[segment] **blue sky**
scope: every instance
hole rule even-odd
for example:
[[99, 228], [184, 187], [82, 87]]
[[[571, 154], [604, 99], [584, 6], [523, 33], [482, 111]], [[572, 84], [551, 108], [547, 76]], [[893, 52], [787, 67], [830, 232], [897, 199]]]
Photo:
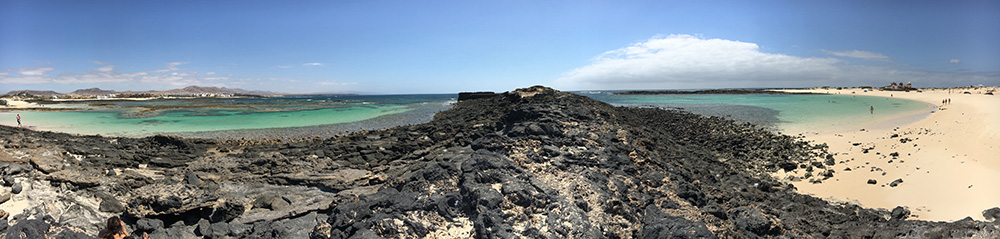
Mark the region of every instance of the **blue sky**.
[[0, 93], [18, 89], [38, 89], [64, 92], [91, 87], [119, 90], [173, 89], [190, 85], [215, 86], [294, 93], [349, 92], [372, 93], [452, 93], [462, 91], [503, 91], [540, 84], [566, 90], [840, 86], [885, 85], [892, 81], [911, 81], [918, 86], [1000, 85], [1000, 1], [486, 1], [40, 1], [0, 0]]

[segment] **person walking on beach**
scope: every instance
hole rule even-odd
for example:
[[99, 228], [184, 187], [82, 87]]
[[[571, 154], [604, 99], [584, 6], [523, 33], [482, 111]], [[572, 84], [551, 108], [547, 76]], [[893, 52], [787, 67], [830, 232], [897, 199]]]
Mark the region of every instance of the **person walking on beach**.
[[22, 127], [21, 120], [21, 118], [19, 114], [17, 114], [16, 119], [17, 119], [18, 127]]
[[870, 108], [870, 114], [873, 114], [874, 108], [872, 105]]

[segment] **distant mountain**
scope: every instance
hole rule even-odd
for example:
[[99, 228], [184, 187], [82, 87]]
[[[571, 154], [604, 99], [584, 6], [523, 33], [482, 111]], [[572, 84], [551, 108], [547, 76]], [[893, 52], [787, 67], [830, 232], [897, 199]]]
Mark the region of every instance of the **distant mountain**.
[[235, 94], [258, 95], [280, 95], [280, 94], [271, 92], [261, 91], [250, 91], [236, 88], [214, 87], [189, 86], [181, 89], [175, 89], [163, 91], [154, 92], [153, 94], [161, 94], [180, 95], [203, 94]]
[[165, 91], [161, 91], [161, 93], [172, 94], [218, 94], [235, 93], [231, 90], [226, 90], [221, 88], [215, 87], [190, 86], [180, 89], [174, 89]]
[[75, 91], [69, 93], [69, 95], [80, 96], [90, 96], [101, 95], [116, 94], [119, 92], [112, 90], [103, 90], [99, 88], [90, 88], [88, 89], [79, 89]]
[[30, 95], [47, 97], [64, 95], [64, 94], [49, 90], [45, 91], [39, 90], [15, 90], [7, 93], [6, 95]]
[[159, 91], [158, 93], [165, 94], [227, 94], [244, 94], [267, 95], [274, 95], [276, 94], [271, 92], [253, 91], [249, 91], [241, 89], [220, 87], [209, 87], [193, 86], [189, 86], [181, 89], [175, 89], [163, 91]]

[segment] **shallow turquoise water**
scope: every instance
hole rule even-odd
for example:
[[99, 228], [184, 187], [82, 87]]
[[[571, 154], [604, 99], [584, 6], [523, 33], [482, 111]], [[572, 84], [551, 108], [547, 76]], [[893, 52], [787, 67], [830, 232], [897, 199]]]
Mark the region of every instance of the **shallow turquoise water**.
[[[28, 111], [8, 112], [0, 112], [0, 119], [10, 119], [10, 123], [4, 120], [3, 124], [15, 126], [14, 113], [21, 114], [24, 124], [38, 129], [81, 134], [96, 134], [116, 136], [143, 136], [184, 132], [218, 131], [233, 130], [283, 128], [341, 124], [364, 121], [386, 115], [400, 114], [416, 109], [429, 112], [436, 112], [427, 108], [443, 110], [448, 108], [456, 95], [442, 95], [351, 96], [304, 96], [258, 99], [206, 99], [100, 102], [96, 105], [82, 103], [60, 104], [65, 107], [85, 108], [77, 111], [41, 112]], [[177, 106], [196, 107], [198, 108], [165, 109], [153, 111], [143, 111], [151, 107]], [[416, 123], [401, 119], [399, 124]], [[387, 124], [381, 121], [379, 126]]]
[[[844, 95], [783, 95], [773, 94], [723, 95], [614, 95], [609, 92], [586, 92], [581, 94], [616, 105], [637, 106], [650, 106], [668, 108], [679, 108], [700, 114], [726, 117], [792, 132], [819, 131], [818, 128], [831, 129], [857, 128], [875, 126], [884, 121], [905, 118], [930, 112], [932, 106], [923, 102], [903, 99], [868, 96]], [[870, 107], [874, 107], [874, 113], [870, 112]]]
[[[100, 102], [98, 106], [85, 103], [61, 104], [60, 107], [85, 108], [79, 111], [43, 112], [24, 111], [16, 112], [0, 112], [0, 124], [15, 125], [14, 114], [20, 112], [26, 125], [39, 129], [82, 134], [96, 134], [116, 136], [143, 136], [174, 133], [192, 137], [231, 138], [258, 135], [269, 137], [285, 134], [326, 136], [342, 130], [375, 129], [429, 121], [434, 113], [449, 108], [457, 95], [451, 94], [435, 95], [341, 96], [304, 96], [258, 99], [212, 99]], [[903, 118], [929, 112], [933, 107], [923, 102], [893, 98], [846, 95], [770, 95], [762, 94], [740, 95], [614, 95], [609, 92], [577, 92], [579, 94], [616, 105], [678, 108], [698, 114], [726, 117], [793, 133], [798, 133], [820, 129], [837, 129], [869, 127], [890, 119]], [[142, 111], [150, 106], [199, 106], [194, 108], [157, 110], [151, 113]], [[869, 106], [875, 106], [874, 114], [869, 112]], [[259, 132], [266, 129], [266, 135]]]

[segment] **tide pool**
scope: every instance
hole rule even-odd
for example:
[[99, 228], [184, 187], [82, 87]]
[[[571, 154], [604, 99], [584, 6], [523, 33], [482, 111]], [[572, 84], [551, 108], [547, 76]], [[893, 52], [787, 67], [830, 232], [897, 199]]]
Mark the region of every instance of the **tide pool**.
[[[739, 121], [749, 122], [790, 133], [841, 131], [850, 129], [855, 130], [866, 127], [879, 127], [883, 121], [917, 120], [920, 115], [928, 113], [932, 110], [933, 106], [923, 102], [903, 99], [852, 95], [824, 95], [820, 94], [808, 95], [773, 94], [719, 95], [614, 95], [610, 92], [582, 92], [581, 94], [615, 105], [624, 106], [647, 106], [667, 108], [677, 108], [704, 115], [727, 117]], [[874, 107], [874, 113], [870, 112], [870, 107]]]

